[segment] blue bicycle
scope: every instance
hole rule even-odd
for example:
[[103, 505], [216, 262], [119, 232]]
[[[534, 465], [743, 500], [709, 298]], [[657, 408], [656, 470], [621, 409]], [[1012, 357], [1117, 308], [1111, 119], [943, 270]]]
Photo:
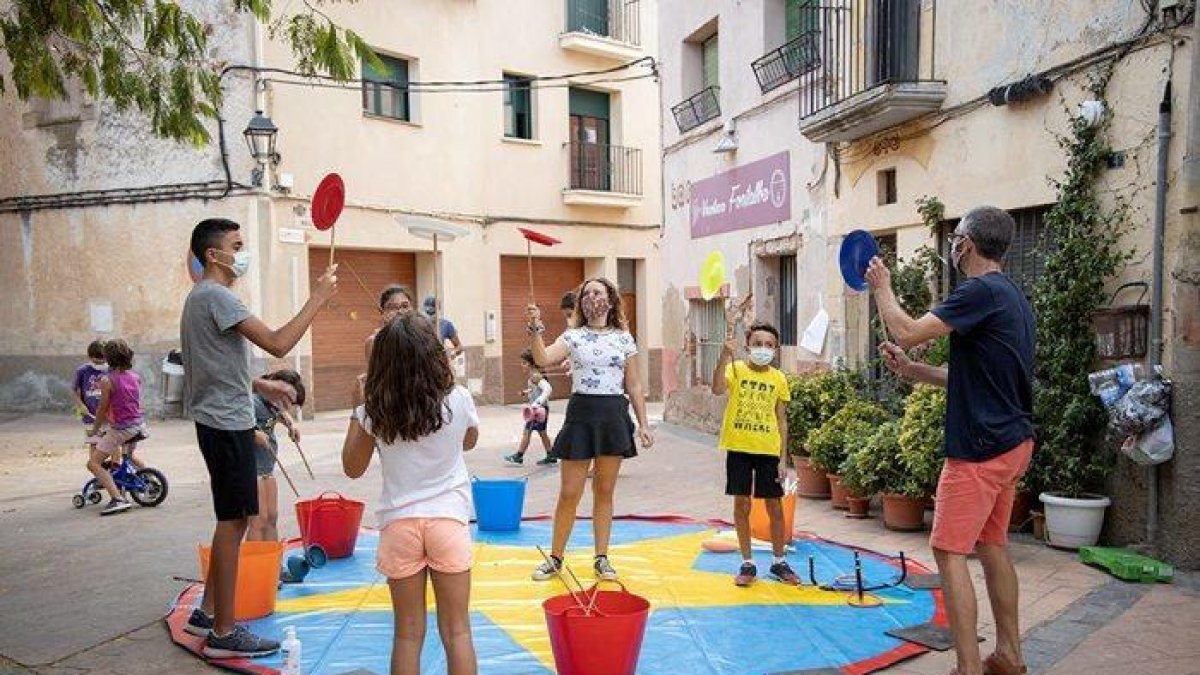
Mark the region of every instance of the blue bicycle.
[[[168, 494], [168, 483], [164, 473], [152, 468], [136, 469], [130, 459], [133, 448], [142, 437], [131, 440], [122, 454], [122, 461], [114, 466], [107, 459], [103, 464], [109, 471], [117, 488], [139, 505], [145, 507], [154, 507], [162, 503]], [[80, 493], [73, 496], [72, 505], [79, 510], [88, 504], [99, 504], [103, 498], [103, 489], [94, 476], [85, 484]]]

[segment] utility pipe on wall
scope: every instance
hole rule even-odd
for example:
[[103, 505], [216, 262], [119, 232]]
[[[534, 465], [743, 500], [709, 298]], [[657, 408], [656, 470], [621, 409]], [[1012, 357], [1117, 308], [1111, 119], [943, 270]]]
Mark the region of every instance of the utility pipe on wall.
[[[1159, 108], [1156, 184], [1152, 258], [1152, 284], [1151, 313], [1149, 331], [1149, 365], [1153, 367], [1162, 364], [1163, 338], [1163, 307], [1164, 243], [1169, 141], [1171, 137], [1171, 83], [1168, 79]], [[1155, 546], [1158, 527], [1158, 465], [1151, 465], [1149, 471], [1147, 486], [1146, 544]]]

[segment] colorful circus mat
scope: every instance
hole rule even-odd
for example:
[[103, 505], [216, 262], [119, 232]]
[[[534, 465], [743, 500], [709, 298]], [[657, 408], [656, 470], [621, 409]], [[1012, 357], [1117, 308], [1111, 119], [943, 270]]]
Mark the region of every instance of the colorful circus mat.
[[[824, 668], [849, 673], [868, 673], [925, 652], [925, 648], [887, 636], [885, 631], [928, 623], [946, 626], [941, 591], [914, 590], [902, 584], [872, 592], [879, 606], [855, 607], [849, 601], [857, 594], [807, 585], [810, 556], [813, 575], [823, 586], [835, 579], [853, 582], [855, 551], [859, 552], [864, 585], [884, 585], [899, 578], [899, 559], [798, 532], [786, 558], [807, 584], [795, 587], [773, 580], [766, 574], [772, 560], [768, 546], [757, 546], [754, 554], [760, 577], [754, 585], [741, 589], [731, 581], [740, 561], [738, 553], [707, 552], [701, 543], [728, 534], [728, 526], [669, 517], [619, 517], [613, 525], [610, 556], [628, 590], [649, 599], [651, 610], [636, 672], [648, 675], [774, 673]], [[279, 590], [274, 614], [248, 623], [252, 632], [281, 639], [286, 626], [294, 626], [302, 644], [302, 672], [312, 675], [388, 673], [394, 619], [386, 580], [375, 569], [377, 532], [363, 528], [352, 556], [311, 571], [302, 584], [286, 584]], [[567, 591], [560, 581], [532, 582], [529, 574], [543, 559], [536, 547], [548, 548], [552, 530], [549, 520], [532, 519], [513, 532], [475, 531], [475, 565], [472, 571], [471, 618], [480, 672], [494, 675], [556, 672], [541, 601]], [[203, 586], [197, 582], [180, 594], [166, 618], [173, 641], [198, 656], [202, 641], [182, 631], [189, 614], [199, 603]], [[577, 526], [566, 561], [585, 586], [593, 583], [591, 523], [583, 519]], [[445, 654], [439, 641], [431, 589], [427, 633], [422, 658], [422, 672], [446, 672]], [[277, 674], [282, 663], [278, 655], [263, 659], [211, 662], [226, 669], [247, 673]], [[911, 559], [906, 563], [910, 574], [929, 572]]]

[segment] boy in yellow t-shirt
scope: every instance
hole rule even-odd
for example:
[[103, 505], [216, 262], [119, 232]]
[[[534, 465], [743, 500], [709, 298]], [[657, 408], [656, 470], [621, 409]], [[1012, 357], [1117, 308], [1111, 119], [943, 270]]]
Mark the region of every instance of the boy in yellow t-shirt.
[[733, 361], [735, 343], [732, 337], [727, 340], [712, 377], [712, 392], [716, 395], [729, 394], [719, 439], [719, 448], [726, 451], [726, 494], [734, 497], [734, 514], [739, 547], [743, 559], [735, 579], [737, 586], [748, 586], [754, 582], [757, 572], [751, 553], [750, 536], [750, 517], [752, 498], [763, 498], [769, 518], [774, 558], [769, 572], [784, 583], [797, 584], [799, 580], [784, 558], [784, 549], [789, 533], [785, 533], [782, 503], [784, 474], [786, 470], [786, 453], [782, 452], [787, 440], [786, 402], [790, 400], [790, 392], [783, 372], [771, 366], [780, 340], [777, 329], [767, 322], [756, 322], [750, 326], [745, 338], [750, 361]]

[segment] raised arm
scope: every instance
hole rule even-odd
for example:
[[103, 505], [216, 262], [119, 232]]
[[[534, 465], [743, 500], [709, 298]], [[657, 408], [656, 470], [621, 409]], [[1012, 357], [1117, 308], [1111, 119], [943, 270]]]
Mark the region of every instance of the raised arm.
[[728, 384], [725, 375], [725, 371], [727, 367], [732, 361], [735, 348], [735, 340], [732, 338], [726, 340], [717, 363], [712, 374], [711, 383], [710, 387], [713, 394], [718, 396], [723, 395], [728, 391]]
[[241, 335], [276, 358], [281, 358], [289, 353], [301, 339], [322, 307], [336, 291], [336, 264], [329, 267], [318, 280], [308, 300], [297, 315], [278, 329], [271, 329], [259, 317], [252, 316], [237, 324], [236, 328]]
[[924, 383], [945, 388], [948, 380], [948, 371], [946, 367], [940, 367], [913, 361], [908, 356], [902, 348], [890, 342], [885, 342], [880, 347], [880, 352], [883, 357], [885, 365], [891, 370], [902, 377]]
[[559, 363], [568, 358], [570, 349], [561, 341], [556, 341], [549, 346], [545, 345], [543, 338], [545, 327], [541, 320], [539, 308], [535, 305], [527, 305], [527, 312], [528, 329], [530, 333], [530, 347], [535, 363], [540, 367], [545, 367]]

